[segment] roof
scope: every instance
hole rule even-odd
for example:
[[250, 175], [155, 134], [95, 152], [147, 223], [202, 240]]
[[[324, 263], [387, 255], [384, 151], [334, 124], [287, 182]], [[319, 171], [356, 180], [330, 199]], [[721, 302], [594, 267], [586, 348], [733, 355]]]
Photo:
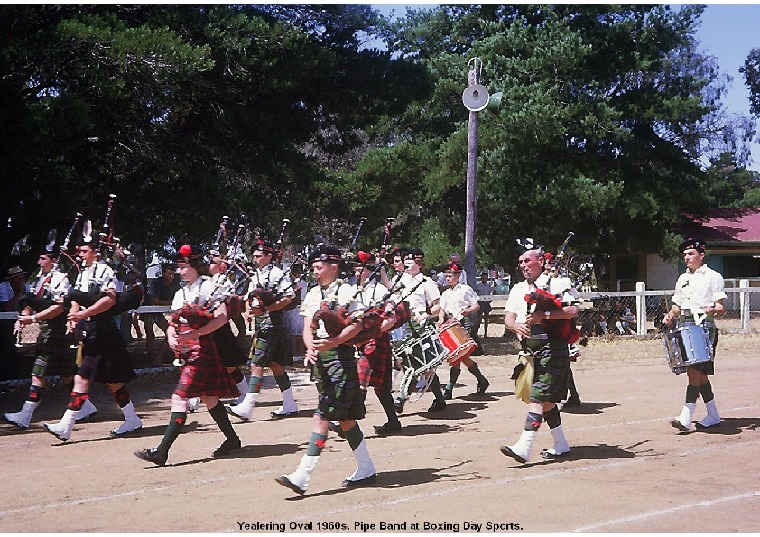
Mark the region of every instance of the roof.
[[755, 208], [721, 208], [711, 209], [707, 218], [701, 218], [693, 220], [685, 224], [682, 229], [683, 236], [701, 237], [709, 243], [727, 244], [746, 243], [760, 243], [760, 207]]

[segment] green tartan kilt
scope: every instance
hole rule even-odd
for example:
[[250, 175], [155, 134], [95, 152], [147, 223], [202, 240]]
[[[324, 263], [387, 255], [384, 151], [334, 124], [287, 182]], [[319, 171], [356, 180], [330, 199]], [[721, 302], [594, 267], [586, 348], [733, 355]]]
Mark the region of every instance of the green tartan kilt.
[[314, 366], [316, 375], [319, 398], [317, 413], [325, 419], [342, 421], [363, 419], [366, 413], [365, 400], [365, 391], [361, 389], [354, 346], [340, 346], [328, 351], [318, 352], [319, 359]]
[[[690, 366], [689, 367], [699, 371], [706, 375], [714, 375], [714, 367], [715, 353], [718, 341], [718, 330], [713, 318], [709, 317], [703, 322], [703, 326], [707, 328], [709, 336], [712, 342], [712, 361], [698, 363]], [[678, 323], [678, 327], [691, 326], [695, 326], [694, 318], [691, 316], [681, 315]]]
[[255, 366], [268, 367], [270, 362], [274, 362], [284, 366], [289, 366], [293, 364], [292, 348], [291, 343], [290, 336], [284, 325], [283, 313], [279, 312], [272, 312], [267, 316], [263, 316], [257, 317], [255, 321], [256, 327], [253, 362]]
[[77, 372], [76, 357], [76, 348], [71, 348], [75, 343], [73, 334], [66, 334], [66, 326], [65, 315], [58, 323], [54, 320], [42, 324], [36, 347], [36, 355], [32, 370], [33, 376], [59, 375], [63, 377], [72, 376]]
[[530, 395], [531, 402], [551, 402], [558, 403], [563, 401], [567, 396], [570, 373], [569, 348], [566, 341], [560, 340], [551, 340], [534, 353], [534, 375]]

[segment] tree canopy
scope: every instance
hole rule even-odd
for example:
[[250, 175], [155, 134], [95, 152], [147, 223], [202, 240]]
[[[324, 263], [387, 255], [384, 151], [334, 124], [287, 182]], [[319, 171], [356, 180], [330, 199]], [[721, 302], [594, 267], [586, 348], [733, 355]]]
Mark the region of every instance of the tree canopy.
[[[116, 233], [155, 250], [180, 239], [208, 242], [223, 214], [248, 225], [252, 236], [274, 239], [282, 218], [290, 218], [292, 243], [314, 242], [314, 235], [345, 246], [361, 216], [368, 217], [359, 246], [377, 246], [386, 217], [395, 217], [393, 242], [421, 245], [434, 265], [464, 244], [467, 113], [461, 102], [470, 57], [483, 59], [482, 84], [505, 94], [498, 112], [479, 114], [478, 265], [511, 263], [515, 237], [532, 236], [557, 246], [570, 230], [575, 231], [574, 248], [587, 252], [661, 251], [674, 242], [671, 233], [685, 213], [704, 214], [712, 204], [752, 204], [757, 177], [742, 173], [740, 144], [754, 133], [751, 126], [729, 122], [720, 103], [726, 80], [713, 59], [700, 51], [693, 36], [703, 7], [644, 5], [444, 5], [388, 22], [367, 5], [6, 5], [0, 6], [0, 119], [3, 123], [0, 170], [6, 185], [1, 217], [9, 224], [0, 242], [4, 257], [23, 233], [42, 238], [49, 228], [67, 229], [76, 211], [101, 224], [108, 194], [116, 193]], [[757, 87], [757, 54], [749, 55], [744, 72], [749, 87]], [[388, 51], [366, 47], [373, 36], [387, 43]]]

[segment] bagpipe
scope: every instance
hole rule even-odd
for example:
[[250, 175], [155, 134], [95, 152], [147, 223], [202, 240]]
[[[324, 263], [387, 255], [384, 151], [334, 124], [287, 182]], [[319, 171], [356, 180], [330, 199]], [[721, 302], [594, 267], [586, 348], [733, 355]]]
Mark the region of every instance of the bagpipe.
[[[252, 290], [248, 298], [251, 307], [259, 307], [264, 308], [270, 306], [283, 297], [285, 292], [292, 288], [292, 283], [283, 290], [279, 290], [280, 285], [287, 275], [284, 270], [279, 279], [275, 282], [266, 282], [264, 286], [260, 286]], [[277, 240], [274, 245], [272, 256], [269, 266], [270, 270], [282, 259], [283, 253], [283, 241], [287, 227], [290, 222], [286, 217], [282, 221], [282, 226]]]
[[[401, 290], [404, 286], [400, 281], [402, 274], [398, 274], [392, 282], [391, 287], [379, 300], [363, 309], [358, 309], [349, 313], [347, 307], [337, 304], [337, 296], [331, 297], [330, 301], [322, 301], [319, 309], [314, 315], [311, 322], [311, 330], [317, 330], [320, 320], [324, 325], [325, 329], [330, 337], [334, 337], [340, 334], [346, 327], [356, 323], [361, 323], [361, 330], [345, 343], [353, 345], [361, 345], [379, 337], [382, 333], [382, 326], [386, 320], [393, 319], [395, 324], [387, 330], [397, 329], [411, 319], [411, 313], [408, 303], [405, 299], [414, 291], [419, 284], [400, 300], [395, 301], [390, 298]], [[374, 280], [386, 262], [381, 252], [385, 251], [390, 235], [390, 224], [393, 219], [388, 219], [385, 228], [383, 238], [383, 244], [377, 255], [375, 268], [362, 284], [357, 285], [357, 290], [352, 298], [351, 303], [364, 292], [368, 283]], [[357, 256], [362, 266], [366, 266], [373, 256], [360, 251]], [[351, 246], [355, 246], [359, 231], [365, 219], [362, 219]]]
[[[573, 231], [569, 233], [553, 260], [553, 264], [550, 268], [549, 272], [549, 278], [542, 289], [540, 288], [525, 295], [525, 299], [530, 310], [530, 305], [536, 305], [536, 310], [543, 311], [557, 311], [563, 308], [561, 297], [553, 294], [549, 290], [551, 279], [558, 268], [566, 250], [570, 240], [574, 235]], [[561, 339], [565, 341], [569, 344], [575, 343], [580, 337], [580, 332], [575, 323], [574, 319], [550, 319], [541, 320], [542, 326], [551, 339]]]
[[[107, 205], [106, 214], [103, 225], [103, 231], [99, 233], [99, 245], [102, 256], [107, 257], [109, 249], [114, 256], [120, 256], [128, 269], [139, 276], [140, 272], [127, 261], [128, 251], [123, 249], [118, 238], [114, 236], [114, 209], [116, 194], [109, 194], [109, 199]], [[130, 310], [137, 309], [142, 302], [144, 294], [144, 286], [137, 278], [130, 288], [116, 293], [116, 300], [114, 305], [106, 311], [95, 316], [95, 318], [102, 319], [114, 317]], [[84, 307], [90, 307], [108, 294], [99, 290], [96, 284], [91, 284], [90, 289], [83, 291], [71, 288], [62, 303], [66, 309], [70, 308], [71, 302], [75, 302]], [[82, 233], [85, 243], [92, 241], [92, 226], [88, 219], [83, 225]], [[70, 236], [81, 214], [77, 213], [77, 217], [61, 249], [65, 251], [67, 249]]]

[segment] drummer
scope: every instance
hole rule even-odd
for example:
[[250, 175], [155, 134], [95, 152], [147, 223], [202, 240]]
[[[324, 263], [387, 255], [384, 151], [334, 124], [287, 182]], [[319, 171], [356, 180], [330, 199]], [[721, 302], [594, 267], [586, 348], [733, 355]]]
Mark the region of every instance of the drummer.
[[[417, 248], [410, 248], [403, 255], [403, 260], [405, 272], [401, 280], [403, 287], [403, 293], [407, 293], [406, 299], [413, 316], [408, 324], [411, 332], [411, 339], [420, 338], [426, 325], [432, 324], [438, 317], [440, 294], [438, 287], [432, 279], [422, 273], [424, 266], [424, 252]], [[434, 372], [430, 387], [430, 391], [434, 394], [434, 401], [427, 411], [431, 412], [439, 412], [445, 409], [446, 403], [441, 390], [438, 376]], [[395, 409], [398, 414], [402, 413], [408, 394], [401, 392], [394, 402]]]
[[688, 382], [684, 405], [680, 415], [671, 421], [673, 427], [684, 433], [692, 431], [692, 415], [700, 394], [707, 408], [707, 416], [697, 423], [697, 428], [708, 428], [718, 425], [721, 421], [708, 375], [714, 375], [714, 357], [719, 335], [713, 318], [724, 313], [723, 301], [727, 296], [724, 290], [724, 280], [722, 275], [704, 264], [704, 260], [707, 244], [702, 238], [689, 238], [679, 246], [687, 269], [676, 281], [671, 310], [664, 316], [663, 323], [672, 328], [700, 325], [706, 328], [712, 341], [712, 360], [689, 366], [687, 370]]
[[[461, 263], [453, 261], [447, 264], [445, 271], [445, 278], [448, 288], [441, 294], [438, 325], [439, 329], [444, 322], [449, 319], [455, 319], [466, 329], [470, 336], [474, 338], [475, 326], [470, 319], [470, 314], [477, 312], [479, 308], [478, 297], [474, 290], [468, 285], [460, 280], [463, 271]], [[450, 365], [450, 376], [448, 384], [443, 388], [443, 397], [449, 401], [452, 397], [452, 393], [461, 371], [461, 363], [465, 364], [469, 372], [477, 378], [477, 394], [484, 394], [489, 386], [489, 382], [480, 371], [477, 363], [470, 356], [466, 356]]]

